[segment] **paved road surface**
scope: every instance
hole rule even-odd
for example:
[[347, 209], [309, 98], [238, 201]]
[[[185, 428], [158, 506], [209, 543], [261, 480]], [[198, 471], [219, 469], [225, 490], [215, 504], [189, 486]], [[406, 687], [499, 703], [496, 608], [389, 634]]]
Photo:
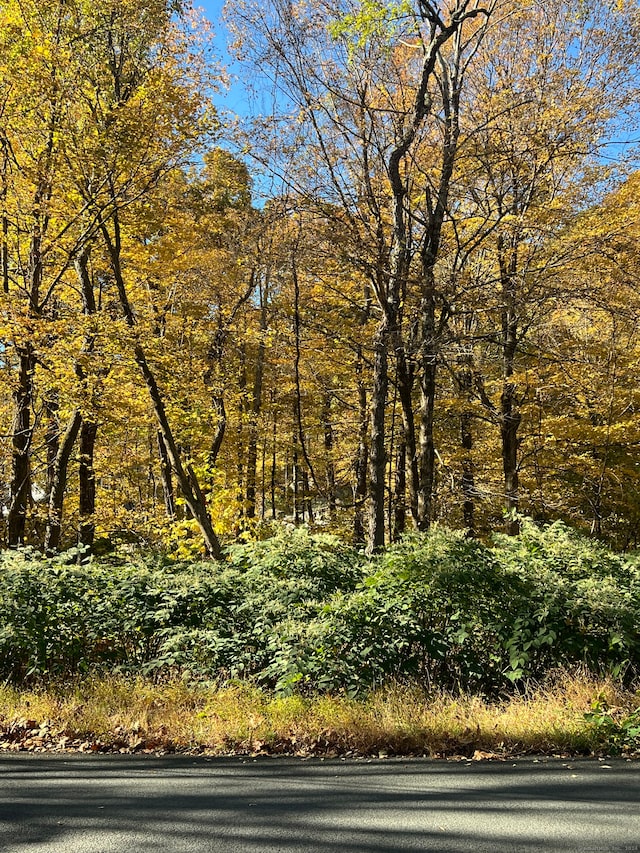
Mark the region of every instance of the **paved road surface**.
[[640, 850], [640, 762], [608, 761], [521, 760], [514, 763], [452, 763], [417, 760], [363, 761], [271, 759], [215, 759], [178, 757], [39, 755], [0, 755], [0, 852], [7, 853], [140, 853], [147, 851], [177, 853], [348, 853], [405, 851], [524, 853], [528, 851], [561, 851], [565, 853], [618, 853]]

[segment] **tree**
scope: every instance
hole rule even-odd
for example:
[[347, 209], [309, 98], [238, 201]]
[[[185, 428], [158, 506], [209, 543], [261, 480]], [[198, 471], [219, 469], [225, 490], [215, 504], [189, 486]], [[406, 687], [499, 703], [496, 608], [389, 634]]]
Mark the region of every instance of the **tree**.
[[596, 536], [612, 538], [619, 547], [633, 547], [638, 535], [637, 449], [639, 438], [637, 370], [640, 352], [637, 255], [635, 244], [639, 224], [638, 195], [639, 175], [635, 173], [607, 194], [602, 202], [580, 213], [564, 237], [581, 250], [558, 275], [572, 291], [572, 302], [558, 301], [540, 330], [548, 355], [540, 369], [540, 430], [547, 439], [539, 448], [538, 464], [548, 474], [534, 504], [543, 511], [563, 514], [572, 524], [587, 524]]
[[605, 9], [599, 4], [582, 4], [579, 14], [561, 2], [542, 5], [525, 3], [501, 7], [507, 14], [490, 28], [477, 56], [480, 75], [474, 80], [475, 100], [470, 103], [466, 119], [469, 127], [461, 179], [466, 182], [466, 196], [461, 205], [468, 218], [458, 217], [458, 268], [474, 264], [479, 256], [483, 272], [477, 280], [480, 288], [476, 305], [461, 305], [463, 315], [470, 309], [482, 318], [474, 333], [483, 346], [489, 340], [495, 348], [491, 360], [500, 359], [500, 381], [495, 396], [489, 392], [478, 357], [472, 369], [476, 391], [486, 411], [499, 428], [507, 527], [513, 533], [518, 527], [513, 515], [520, 507], [519, 482], [522, 410], [530, 390], [519, 376], [526, 354], [522, 353], [529, 335], [558, 294], [557, 265], [565, 263], [577, 247], [556, 238], [594, 190], [599, 152], [632, 97], [635, 48], [628, 37], [635, 12], [627, 8]]
[[[164, 176], [186, 159], [210, 122], [206, 112], [204, 70], [190, 44], [187, 29], [181, 27], [178, 7], [163, 3], [105, 2], [95, 3], [10, 4], [4, 8], [7, 40], [22, 32], [18, 42], [8, 43], [2, 80], [11, 104], [24, 113], [14, 123], [19, 136], [9, 137], [5, 147], [11, 154], [9, 169], [4, 168], [3, 203], [6, 210], [19, 211], [25, 207], [20, 200], [31, 195], [25, 226], [16, 220], [16, 244], [10, 249], [16, 274], [21, 276], [30, 318], [40, 318], [74, 259], [101, 236], [127, 326], [136, 331], [137, 325], [127, 286], [123, 242], [127, 211], [150, 197]], [[30, 416], [34, 372], [37, 358], [32, 339], [16, 345], [20, 363], [17, 386], [12, 497], [8, 520], [8, 540], [12, 544], [22, 541], [30, 486], [29, 464]], [[132, 343], [133, 353], [145, 380], [174, 471], [212, 554], [220, 552], [193, 471], [183, 466], [167, 417], [159, 387], [139, 336]], [[57, 515], [64, 484], [59, 483], [51, 500], [51, 512]], [[66, 464], [57, 465], [58, 476], [66, 472]], [[28, 242], [27, 254], [21, 249], [20, 240]], [[14, 177], [7, 188], [7, 173]]]
[[73, 83], [68, 67], [68, 12], [60, 2], [47, 2], [38, 6], [8, 2], [0, 9], [0, 100], [2, 107], [3, 129], [1, 133], [2, 271], [5, 316], [8, 320], [3, 338], [12, 344], [16, 371], [13, 393], [14, 405], [10, 499], [7, 516], [7, 542], [12, 547], [25, 541], [27, 512], [32, 496], [31, 444], [33, 434], [34, 376], [41, 359], [40, 347], [46, 347], [48, 332], [44, 327], [50, 318], [54, 292], [70, 264], [75, 245], [74, 227], [77, 223], [77, 212], [66, 207], [65, 174], [61, 164], [60, 138]]
[[[364, 272], [380, 313], [373, 348], [369, 469], [369, 545], [373, 550], [383, 545], [385, 528], [386, 430], [390, 349], [395, 353], [411, 477], [411, 509], [416, 526], [425, 527], [430, 523], [434, 465], [433, 430], [437, 333], [435, 274], [457, 146], [460, 94], [467, 67], [481, 40], [495, 3], [457, 2], [448, 10], [436, 3], [419, 2], [414, 6], [310, 6], [293, 12], [290, 4], [278, 0], [261, 9], [241, 7], [233, 13], [242, 48], [273, 74], [297, 113], [294, 144], [304, 132], [296, 162], [287, 164], [281, 176], [293, 190], [320, 206], [334, 205], [342, 226], [352, 229], [351, 263]], [[417, 315], [414, 338], [420, 390], [419, 420], [416, 426], [412, 394], [415, 370], [405, 342], [405, 303], [416, 290]], [[436, 142], [440, 156], [436, 157], [435, 178], [421, 167], [419, 153]]]

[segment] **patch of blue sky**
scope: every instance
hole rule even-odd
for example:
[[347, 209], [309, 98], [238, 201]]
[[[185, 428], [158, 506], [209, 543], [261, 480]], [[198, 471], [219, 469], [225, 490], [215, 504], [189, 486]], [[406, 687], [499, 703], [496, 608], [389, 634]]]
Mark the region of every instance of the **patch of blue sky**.
[[[194, 7], [202, 13], [213, 26], [215, 53], [224, 67], [227, 84], [214, 94], [213, 101], [223, 121], [228, 121], [230, 125], [238, 121], [250, 128], [252, 120], [259, 120], [261, 116], [269, 116], [274, 110], [274, 98], [280, 100], [282, 96], [270, 89], [265, 78], [260, 79], [265, 85], [261, 87], [252, 86], [250, 71], [237, 61], [229, 47], [231, 38], [223, 19], [224, 0], [193, 0]], [[253, 179], [254, 197], [254, 204], [261, 207], [267, 199], [279, 195], [282, 190], [282, 184], [275, 175], [262, 169], [258, 160], [246, 156], [242, 143], [242, 134], [225, 134], [224, 131], [219, 143], [246, 161]], [[246, 132], [250, 137], [250, 129]]]

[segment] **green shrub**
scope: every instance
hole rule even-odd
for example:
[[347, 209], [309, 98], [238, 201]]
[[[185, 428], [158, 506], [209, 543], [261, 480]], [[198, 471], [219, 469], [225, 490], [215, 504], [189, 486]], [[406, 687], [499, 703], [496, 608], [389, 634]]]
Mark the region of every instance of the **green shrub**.
[[329, 596], [337, 590], [353, 590], [363, 575], [363, 556], [330, 535], [311, 535], [304, 529], [283, 532], [269, 540], [238, 545], [229, 549], [227, 566], [220, 569], [215, 582], [235, 591], [226, 613], [208, 614], [206, 629], [177, 633], [166, 641], [165, 648], [178, 658], [192, 675], [203, 678], [254, 678], [259, 682], [284, 692], [301, 679], [298, 663], [308, 624], [315, 619]]
[[[502, 578], [491, 550], [461, 534], [436, 529], [430, 535], [409, 535], [371, 563], [371, 572], [354, 593], [335, 595], [323, 610], [319, 624], [310, 625], [308, 632], [315, 642], [301, 662], [304, 676], [328, 689], [345, 688], [349, 693], [356, 694], [390, 680], [416, 680], [427, 686], [434, 685], [450, 688], [493, 690], [504, 682], [501, 632], [508, 607], [518, 598], [518, 580], [514, 577]], [[505, 579], [511, 588], [503, 588]]]
[[214, 608], [220, 591], [191, 567], [153, 565], [147, 562], [94, 561], [79, 565], [75, 563], [76, 553], [45, 559], [38, 553], [26, 550], [3, 552], [0, 564], [0, 670], [6, 678], [23, 678], [35, 675], [56, 675], [85, 670], [99, 662], [126, 669], [141, 669], [159, 652], [167, 632], [176, 627], [201, 625], [205, 612]]
[[303, 530], [282, 533], [266, 541], [233, 546], [225, 563], [176, 563], [156, 557], [117, 555], [78, 561], [78, 552], [47, 559], [29, 549], [0, 554], [0, 678], [14, 680], [65, 675], [100, 667], [149, 675], [180, 672], [191, 679], [217, 681], [246, 677], [279, 693], [326, 690], [361, 694], [388, 681], [417, 681], [425, 686], [497, 694], [524, 680], [542, 678], [553, 669], [577, 663], [601, 674], [605, 672], [633, 678], [640, 662], [640, 571], [638, 559], [615, 554], [558, 523], [541, 529], [524, 519], [519, 537], [499, 536], [490, 546], [468, 539], [461, 533], [435, 528], [428, 534], [412, 534], [370, 560], [330, 535], [313, 536]]
[[[635, 675], [640, 657], [638, 562], [614, 554], [558, 523], [542, 530], [525, 520], [520, 537], [499, 537], [491, 548], [465, 538], [463, 534], [435, 528], [429, 535], [410, 535], [371, 562], [370, 573], [353, 593], [333, 594], [317, 617], [291, 639], [286, 653], [288, 672], [283, 684], [360, 693], [389, 680], [417, 680], [423, 684], [495, 694], [523, 680], [543, 678], [552, 670], [574, 664], [586, 665], [592, 672]], [[274, 659], [270, 674], [279, 663]]]
[[558, 522], [542, 529], [527, 520], [523, 520], [519, 537], [496, 536], [495, 554], [505, 573], [518, 577], [526, 585], [528, 592], [508, 642], [516, 669], [524, 675], [541, 676], [548, 667], [579, 662], [593, 671], [619, 674], [626, 670], [628, 676], [636, 675], [640, 656], [639, 616], [640, 612], [640, 573], [637, 560], [616, 554]]
[[593, 701], [590, 712], [584, 715], [593, 736], [601, 749], [605, 749], [612, 754], [619, 754], [623, 752], [637, 752], [640, 747], [640, 707], [628, 714], [621, 713], [616, 709], [611, 709], [606, 701], [601, 698]]

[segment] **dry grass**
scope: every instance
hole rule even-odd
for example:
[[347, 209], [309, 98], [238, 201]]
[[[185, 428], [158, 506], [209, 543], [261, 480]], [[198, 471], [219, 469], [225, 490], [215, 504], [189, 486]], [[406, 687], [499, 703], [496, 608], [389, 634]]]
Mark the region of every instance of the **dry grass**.
[[638, 694], [626, 692], [609, 681], [598, 681], [586, 676], [566, 675], [527, 693], [495, 704], [474, 696], [425, 695], [417, 689], [399, 686], [376, 692], [363, 702], [335, 696], [274, 698], [248, 685], [209, 690], [176, 682], [159, 686], [143, 680], [108, 677], [42, 689], [22, 690], [6, 686], [0, 689], [0, 750], [76, 749], [98, 751], [204, 751], [215, 754], [258, 753], [283, 753], [303, 755], [364, 755], [405, 754], [478, 757], [532, 753], [568, 754], [597, 752], [602, 741], [584, 716], [595, 699], [603, 699], [621, 715], [630, 714], [639, 704]]

